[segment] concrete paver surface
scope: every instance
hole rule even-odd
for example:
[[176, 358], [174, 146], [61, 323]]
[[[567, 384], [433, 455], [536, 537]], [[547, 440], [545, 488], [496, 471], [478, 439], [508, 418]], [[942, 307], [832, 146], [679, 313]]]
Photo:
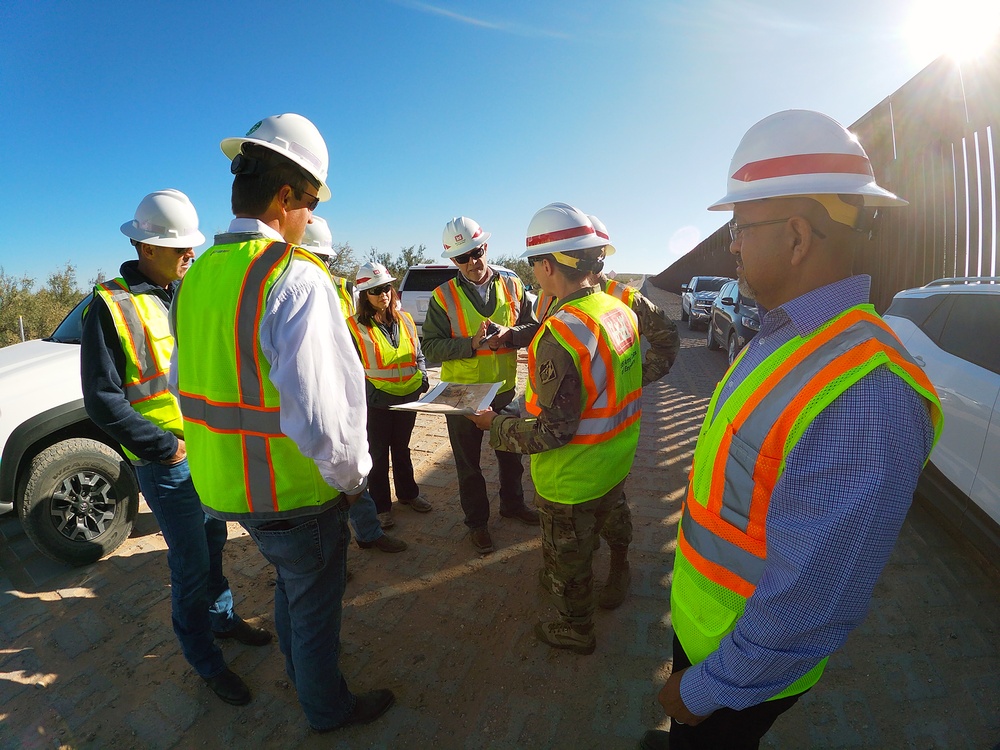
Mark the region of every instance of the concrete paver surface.
[[[696, 435], [713, 387], [725, 370], [725, 355], [705, 349], [704, 333], [682, 327], [683, 349], [673, 372], [645, 390], [641, 444], [627, 489], [635, 527], [630, 595], [621, 609], [596, 614], [598, 649], [591, 657], [552, 650], [536, 642], [531, 626], [554, 612], [535, 582], [542, 555], [537, 530], [498, 516], [495, 499], [490, 527], [498, 551], [481, 559], [467, 540], [443, 418], [421, 415], [412, 442], [418, 481], [435, 510], [423, 515], [394, 505], [395, 534], [410, 544], [408, 551], [392, 555], [351, 546], [348, 565], [354, 575], [344, 598], [342, 670], [355, 691], [385, 686], [397, 692], [397, 705], [374, 724], [321, 736], [310, 733], [285, 673], [277, 644], [255, 649], [226, 641], [222, 647], [233, 669], [246, 679], [255, 697], [242, 709], [220, 703], [185, 663], [171, 629], [165, 544], [145, 506], [132, 538], [111, 556], [87, 568], [67, 569], [40, 556], [9, 515], [0, 522], [0, 748], [602, 748], [634, 748], [645, 728], [665, 725], [655, 696], [670, 669], [669, 589], [677, 522]], [[918, 503], [912, 510], [878, 589], [867, 621], [832, 660], [823, 680], [774, 726], [764, 748], [993, 748], [1000, 740], [1000, 579]], [[239, 525], [231, 524], [225, 565], [242, 617], [270, 627], [274, 574]], [[678, 319], [678, 297], [653, 289], [649, 295]], [[607, 547], [595, 557], [595, 579], [607, 576]], [[484, 449], [488, 481], [496, 482], [495, 459]]]

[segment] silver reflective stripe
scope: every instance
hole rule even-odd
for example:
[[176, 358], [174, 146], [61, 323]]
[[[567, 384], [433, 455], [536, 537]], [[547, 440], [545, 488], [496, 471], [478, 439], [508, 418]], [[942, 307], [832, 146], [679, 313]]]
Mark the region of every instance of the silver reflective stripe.
[[599, 344], [599, 339], [579, 317], [570, 312], [570, 308], [563, 307], [551, 317], [564, 323], [569, 329], [574, 338], [587, 349], [590, 362], [590, 372], [596, 387], [598, 395], [592, 408], [608, 408], [610, 395], [608, 391], [608, 374], [604, 359], [597, 355]]
[[765, 560], [750, 553], [738, 546], [729, 542], [707, 529], [696, 523], [690, 514], [687, 503], [685, 503], [681, 524], [681, 529], [686, 540], [699, 555], [735, 574], [752, 584], [756, 585], [763, 573], [765, 565]]
[[[140, 381], [146, 381], [124, 387], [129, 402], [133, 404], [154, 394], [166, 390], [166, 374], [162, 375], [163, 383], [159, 384], [160, 377], [156, 377], [146, 380], [150, 376], [161, 372], [147, 337], [146, 328], [139, 314], [131, 293], [115, 284], [110, 288], [111, 282], [103, 287], [121, 312], [135, 348], [137, 366]], [[165, 318], [168, 314], [167, 307], [157, 295], [148, 295], [162, 311]]]
[[[792, 402], [820, 371], [846, 352], [868, 340], [875, 339], [888, 347], [900, 351], [900, 345], [895, 336], [869, 321], [859, 321], [813, 352], [783, 377], [751, 412], [733, 439], [726, 459], [725, 478], [720, 515], [729, 523], [745, 532], [748, 526], [754, 483], [753, 474], [763, 442], [777, 421]], [[779, 461], [782, 456], [773, 456], [774, 461]]]
[[128, 385], [124, 388], [126, 396], [130, 403], [134, 404], [149, 398], [155, 395], [168, 391], [168, 375], [164, 373], [154, 377], [149, 380], [142, 383]]
[[264, 300], [259, 299], [263, 285], [277, 263], [290, 248], [289, 244], [275, 241], [266, 247], [251, 263], [243, 282], [243, 292], [237, 306], [236, 322], [237, 352], [237, 368], [242, 402], [254, 406], [264, 406], [264, 396], [256, 354], [257, 348], [257, 330], [260, 313], [259, 304], [263, 304]]
[[268, 452], [268, 439], [260, 436], [243, 434], [243, 438], [246, 460], [247, 481], [246, 485], [248, 508], [251, 512], [264, 512], [277, 510], [273, 477]]
[[[389, 379], [398, 377], [402, 380], [411, 377], [418, 370], [414, 361], [414, 365], [398, 365], [387, 368], [370, 367], [365, 369], [366, 376], [372, 379]], [[368, 362], [377, 363], [378, 359], [377, 347], [374, 341], [373, 328], [358, 324], [358, 329], [361, 334], [360, 338]], [[409, 327], [405, 325], [405, 318], [400, 328], [410, 332]]]
[[641, 400], [637, 398], [622, 407], [620, 411], [611, 417], [597, 418], [586, 418], [580, 420], [576, 435], [600, 435], [614, 430], [633, 416], [641, 412]]
[[236, 433], [254, 433], [268, 438], [283, 437], [280, 426], [280, 414], [277, 408], [265, 411], [242, 407], [236, 404], [211, 404], [200, 398], [181, 393], [180, 401], [182, 413], [186, 419], [202, 423], [216, 431]]

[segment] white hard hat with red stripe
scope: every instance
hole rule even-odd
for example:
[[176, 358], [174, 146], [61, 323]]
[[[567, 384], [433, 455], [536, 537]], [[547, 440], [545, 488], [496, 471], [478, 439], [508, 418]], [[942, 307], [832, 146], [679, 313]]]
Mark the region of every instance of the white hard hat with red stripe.
[[605, 246], [605, 257], [615, 253], [616, 251], [615, 247], [610, 244], [610, 239], [608, 231], [603, 222], [597, 217], [593, 215], [588, 215], [588, 218], [593, 226], [598, 237], [602, 239], [607, 243]]
[[602, 247], [613, 249], [607, 241], [606, 232], [604, 237], [599, 236], [589, 217], [577, 208], [565, 203], [555, 202], [547, 205], [535, 213], [528, 226], [526, 238], [526, 250], [520, 257], [527, 258], [548, 254], [554, 254], [559, 262], [572, 267], [576, 267], [575, 260], [567, 256], [559, 257], [564, 253]]
[[358, 291], [364, 291], [371, 288], [377, 287], [396, 280], [389, 273], [383, 264], [373, 261], [369, 261], [360, 266], [357, 273], [355, 286]]
[[727, 194], [710, 206], [708, 210], [732, 210], [736, 203], [770, 198], [830, 194], [862, 196], [866, 207], [907, 205], [906, 201], [877, 185], [869, 158], [857, 138], [835, 120], [821, 113], [807, 110], [786, 110], [769, 116], [752, 126], [743, 137], [731, 161]]
[[470, 252], [485, 244], [492, 234], [484, 232], [477, 222], [465, 216], [458, 216], [449, 221], [443, 232], [442, 239], [444, 250], [441, 257], [448, 259]]

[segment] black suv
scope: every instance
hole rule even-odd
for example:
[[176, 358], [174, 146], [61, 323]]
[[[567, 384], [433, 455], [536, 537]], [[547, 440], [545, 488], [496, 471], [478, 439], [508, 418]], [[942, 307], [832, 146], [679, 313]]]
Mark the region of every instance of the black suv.
[[712, 302], [724, 284], [732, 279], [728, 277], [710, 276], [695, 276], [686, 284], [681, 286], [681, 322], [688, 322], [688, 328], [692, 330], [699, 324], [708, 322]]
[[741, 293], [737, 281], [730, 281], [723, 286], [711, 306], [707, 329], [706, 343], [710, 350], [718, 349], [722, 344], [726, 347], [729, 363], [732, 364], [739, 352], [760, 329], [760, 319], [755, 300]]

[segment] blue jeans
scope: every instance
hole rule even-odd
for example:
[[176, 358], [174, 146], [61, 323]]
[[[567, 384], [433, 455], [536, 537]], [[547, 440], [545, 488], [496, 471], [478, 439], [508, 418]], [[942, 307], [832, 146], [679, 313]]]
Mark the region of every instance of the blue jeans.
[[171, 583], [172, 625], [186, 659], [201, 677], [215, 677], [226, 668], [224, 657], [214, 639], [213, 630], [222, 632], [232, 629], [236, 624], [231, 590], [222, 569], [222, 553], [227, 537], [227, 523], [206, 515], [192, 481], [187, 460], [170, 466], [150, 463], [134, 467], [145, 500], [157, 520], [168, 548], [167, 557]]
[[241, 522], [267, 560], [276, 568], [276, 583], [274, 601], [275, 622], [280, 648], [286, 659], [286, 672], [296, 688], [299, 701], [309, 723], [314, 729], [325, 730], [340, 726], [352, 711], [356, 700], [339, 669], [340, 634], [346, 571], [346, 553], [349, 539], [347, 498], [341, 497], [339, 501], [329, 503], [316, 514], [276, 520], [250, 520]]
[[349, 515], [351, 525], [358, 540], [365, 543], [373, 542], [384, 535], [377, 514], [376, 506], [372, 496], [366, 488], [361, 495], [350, 508]]

